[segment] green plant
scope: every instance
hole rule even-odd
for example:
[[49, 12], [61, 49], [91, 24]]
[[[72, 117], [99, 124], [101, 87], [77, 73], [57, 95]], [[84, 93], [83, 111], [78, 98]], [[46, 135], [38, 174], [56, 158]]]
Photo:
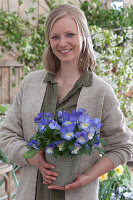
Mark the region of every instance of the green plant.
[[[111, 9], [103, 9], [100, 2], [96, 0], [92, 0], [91, 2], [87, 1], [81, 2], [81, 8], [84, 12], [87, 18], [91, 35], [92, 38], [97, 59], [96, 74], [102, 77], [106, 81], [111, 84], [119, 100], [121, 108], [126, 118], [129, 128], [133, 129], [133, 111], [132, 113], [133, 96], [129, 92], [132, 86], [133, 74], [133, 28], [132, 30], [133, 22], [133, 5], [129, 8], [125, 7], [120, 11]], [[38, 23], [34, 17], [32, 17], [30, 23], [27, 18], [25, 20], [18, 16], [17, 12], [11, 13], [0, 11], [0, 31], [4, 34], [0, 36], [1, 57], [4, 51], [13, 56], [24, 65], [23, 70], [23, 74], [24, 76], [32, 70], [38, 70], [43, 68], [42, 62], [42, 58], [43, 52], [47, 45], [44, 34], [45, 30], [45, 26], [44, 25], [46, 18], [44, 15], [39, 15]], [[46, 3], [50, 10], [63, 1], [45, 0]], [[34, 12], [34, 9], [31, 8], [27, 10], [24, 13], [28, 16]], [[20, 0], [20, 5], [24, 2]], [[15, 86], [15, 81], [12, 85]], [[32, 0], [33, 4], [35, 2]]]
[[132, 195], [130, 192], [131, 183], [131, 179], [130, 172], [126, 164], [122, 166], [121, 165], [119, 166], [113, 170], [107, 173], [100, 176], [99, 181], [99, 200], [122, 200], [127, 199], [125, 196], [126, 193], [129, 192], [131, 197], [130, 199], [129, 197], [128, 200], [132, 199]]
[[[10, 13], [5, 11], [0, 10], [0, 30], [3, 34], [0, 37], [1, 54], [0, 56], [2, 56], [5, 51], [10, 55], [15, 57], [14, 58], [19, 62], [24, 65], [23, 70], [23, 76], [27, 75], [30, 71], [35, 70], [39, 70], [43, 68], [42, 61], [42, 57], [44, 50], [45, 49], [47, 45], [45, 39], [45, 26], [44, 26], [46, 18], [43, 14], [38, 16], [38, 20], [34, 17], [30, 17], [30, 15], [34, 13], [36, 8], [30, 8], [26, 10], [25, 9], [24, 13], [27, 17], [26, 19], [22, 19], [18, 14], [17, 12]], [[57, 2], [54, 0], [45, 0], [45, 2], [49, 8], [50, 10], [63, 2], [61, 0]], [[21, 0], [19, 0], [20, 7], [23, 3], [23, 1]], [[32, 0], [32, 4], [36, 1]], [[28, 18], [29, 17], [31, 18], [30, 22]]]
[[132, 41], [133, 29], [131, 32], [131, 30], [127, 33], [126, 37], [128, 37], [128, 42], [124, 42], [124, 46], [120, 44], [122, 44], [124, 39], [123, 37], [118, 35], [111, 30], [105, 29], [95, 26], [91, 26], [90, 31], [93, 42], [97, 60], [96, 73], [98, 75], [101, 77], [112, 86], [119, 100], [121, 106], [121, 110], [122, 110], [126, 118], [128, 126], [132, 129], [133, 129], [133, 120], [132, 122], [133, 115], [132, 110], [133, 98], [132, 94], [128, 95], [128, 92], [132, 86], [133, 74], [133, 59], [132, 61], [133, 53], [133, 39]]
[[0, 115], [4, 115], [5, 113], [6, 110], [7, 112], [7, 107], [0, 105]]
[[23, 154], [23, 157], [27, 159], [31, 158], [36, 155], [37, 152], [43, 149], [44, 149], [46, 154], [53, 154], [55, 157], [60, 156], [65, 156], [67, 157], [71, 155], [72, 156], [85, 154], [90, 155], [92, 151], [92, 149], [96, 149], [99, 153], [104, 154], [105, 153], [103, 148], [99, 145], [100, 143], [104, 146], [106, 143], [103, 139], [99, 138], [99, 130], [102, 124], [98, 118], [94, 118], [93, 120], [87, 115], [85, 114], [86, 110], [82, 108], [76, 111], [74, 108], [71, 115], [65, 111], [59, 111], [58, 114], [58, 118], [54, 119], [54, 116], [50, 113], [38, 113], [38, 116], [34, 118], [34, 122], [38, 124], [38, 130], [35, 134], [35, 135], [31, 137], [27, 144], [28, 151]]
[[[39, 18], [38, 23], [35, 27], [26, 20], [24, 20], [20, 17], [18, 15], [16, 12], [10, 13], [0, 11], [0, 30], [4, 32], [4, 36], [0, 38], [1, 53], [2, 52], [3, 53], [7, 50], [8, 54], [12, 54], [17, 60], [18, 61], [24, 65], [23, 71], [25, 76], [30, 70], [38, 70], [43, 68], [41, 63], [42, 59], [42, 55], [46, 45], [45, 42], [44, 31], [44, 27], [45, 17], [41, 15]], [[35, 21], [34, 17], [32, 20]]]
[[[4, 118], [3, 114], [4, 116], [6, 111], [7, 111], [7, 107], [5, 106], [0, 105], [0, 126], [4, 119]], [[2, 156], [0, 151], [0, 160], [4, 161], [4, 160]], [[2, 115], [2, 116], [1, 117], [1, 115]]]
[[119, 100], [121, 108], [126, 118], [128, 126], [133, 130], [133, 120], [132, 122], [133, 115], [132, 111], [133, 97], [129, 91], [131, 90], [133, 77], [133, 59], [132, 61], [133, 53], [133, 28], [132, 30], [133, 23], [133, 16], [130, 15], [133, 11], [133, 6], [129, 7], [125, 7], [120, 10], [110, 9], [104, 9], [101, 4], [98, 0], [86, 1], [81, 3], [81, 8], [84, 12], [88, 21], [90, 31], [96, 54], [97, 61], [96, 72], [101, 77], [110, 84], [111, 84]]
[[96, 0], [91, 0], [93, 1], [84, 0], [86, 1], [81, 2], [80, 8], [81, 6], [81, 8], [84, 12], [86, 16], [89, 26], [93, 26], [94, 25], [98, 26], [102, 28], [115, 29], [113, 28], [128, 27], [133, 26], [133, 18], [132, 11], [133, 13], [133, 8], [132, 4], [131, 7], [125, 7], [120, 9], [122, 10], [110, 9], [104, 9], [100, 1]]

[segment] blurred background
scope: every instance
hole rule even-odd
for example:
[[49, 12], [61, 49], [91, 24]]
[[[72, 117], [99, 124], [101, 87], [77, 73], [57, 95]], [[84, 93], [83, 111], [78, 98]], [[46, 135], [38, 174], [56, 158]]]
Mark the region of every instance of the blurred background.
[[111, 84], [116, 93], [121, 105], [121, 108], [127, 120], [128, 125], [132, 130], [133, 126], [133, 53], [133, 0], [97, 0], [83, 1], [79, 0], [71, 1], [59, 0], [61, 1], [51, 0], [0, 0], [0, 104], [12, 103], [18, 89], [20, 83], [24, 76], [33, 70], [39, 70], [43, 68], [42, 63], [42, 56], [47, 44], [46, 43], [44, 34], [45, 30], [45, 21], [48, 14], [54, 7], [62, 3], [67, 2], [71, 3], [80, 7], [86, 15], [97, 59], [97, 66], [95, 72], [105, 80]]
[[[95, 73], [101, 77], [112, 86], [120, 103], [121, 109], [126, 119], [128, 127], [133, 130], [133, 0], [72, 0], [74, 1], [56, 0], [0, 0], [0, 125], [5, 117], [8, 109], [12, 103], [14, 99], [20, 83], [23, 78], [31, 71], [43, 69], [42, 60], [42, 56], [47, 44], [45, 38], [45, 23], [48, 13], [55, 7], [60, 4], [67, 2], [80, 7], [86, 16], [97, 60], [97, 65], [95, 71]], [[131, 180], [133, 161], [130, 160], [123, 176], [119, 176], [119, 182], [117, 176], [116, 180], [117, 184], [115, 182], [110, 188], [114, 187], [118, 192], [118, 184], [124, 188], [126, 188], [119, 199], [133, 199], [133, 197], [122, 197], [127, 192], [131, 194], [129, 191], [131, 187]], [[99, 199], [108, 200], [114, 197], [105, 196], [103, 189], [103, 195], [100, 192]], [[0, 186], [0, 199], [2, 199], [3, 191]], [[0, 159], [3, 160], [3, 157], [0, 152]], [[107, 185], [107, 182], [102, 181], [105, 185]], [[109, 177], [107, 181], [111, 180]], [[115, 195], [114, 199], [117, 199]], [[117, 187], [113, 186], [116, 184]]]

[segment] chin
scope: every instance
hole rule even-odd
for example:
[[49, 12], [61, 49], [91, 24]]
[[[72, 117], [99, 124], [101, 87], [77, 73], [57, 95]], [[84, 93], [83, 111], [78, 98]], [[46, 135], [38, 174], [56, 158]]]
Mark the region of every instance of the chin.
[[65, 59], [61, 59], [59, 60], [63, 63], [68, 63], [75, 62], [77, 59], [72, 58], [74, 59], [70, 58], [63, 58]]

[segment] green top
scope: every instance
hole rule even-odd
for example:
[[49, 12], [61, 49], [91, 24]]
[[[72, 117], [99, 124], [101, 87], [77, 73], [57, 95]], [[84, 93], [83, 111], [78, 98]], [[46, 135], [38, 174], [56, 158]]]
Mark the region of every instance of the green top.
[[[46, 93], [45, 94], [42, 105], [41, 110], [41, 112], [49, 112], [53, 114], [55, 118], [58, 116], [58, 111], [63, 110], [61, 111], [66, 111], [70, 113], [71, 113], [73, 109], [76, 109], [78, 99], [82, 86], [89, 87], [91, 84], [92, 86], [92, 73], [90, 69], [88, 70], [90, 71], [84, 71], [74, 85], [72, 89], [62, 100], [58, 105], [57, 102], [58, 98], [57, 89], [58, 85], [54, 80], [54, 76], [49, 73], [47, 73], [44, 79], [44, 82], [47, 83]], [[36, 200], [64, 200], [65, 198], [65, 192], [60, 190], [49, 190], [47, 189], [48, 185], [44, 185], [43, 183], [43, 179], [41, 174], [38, 170], [37, 184], [36, 191]]]
[[73, 109], [75, 109], [77, 105], [77, 101], [82, 87], [83, 86], [87, 87], [91, 85], [92, 81], [92, 72], [90, 71], [86, 71], [82, 73], [80, 77], [75, 84], [72, 89], [62, 100], [58, 105], [57, 102], [58, 98], [57, 89], [58, 85], [53, 79], [53, 75], [52, 75], [49, 73], [47, 73], [45, 77], [44, 82], [47, 83], [46, 93], [42, 104], [41, 111], [42, 112], [49, 112], [53, 114], [56, 118], [58, 116], [58, 112], [59, 110], [66, 111], [70, 113], [71, 113]]

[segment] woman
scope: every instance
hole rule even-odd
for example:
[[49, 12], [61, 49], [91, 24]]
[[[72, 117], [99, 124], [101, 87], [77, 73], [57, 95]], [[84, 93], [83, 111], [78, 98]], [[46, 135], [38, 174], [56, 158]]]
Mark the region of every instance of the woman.
[[[123, 115], [120, 110], [118, 101], [111, 87], [97, 76], [93, 71], [95, 67], [96, 63], [94, 54], [85, 17], [81, 10], [74, 6], [67, 4], [63, 4], [52, 11], [48, 17], [45, 28], [45, 32], [48, 43], [43, 59], [45, 70], [30, 73], [22, 82], [15, 100], [2, 126], [0, 133], [0, 147], [7, 156], [9, 160], [23, 167], [21, 173], [16, 198], [18, 200], [45, 200], [72, 200], [98, 200], [98, 177], [121, 164], [125, 164], [131, 157], [133, 150], [133, 145], [130, 140], [131, 132], [125, 124]], [[26, 143], [37, 130], [36, 124], [32, 121], [38, 112], [51, 112], [56, 118], [58, 110], [65, 110], [71, 113], [74, 108], [84, 108], [91, 118], [99, 118], [103, 124], [101, 128], [101, 137], [107, 142], [106, 153], [99, 161], [97, 152], [93, 149], [91, 156], [84, 155], [82, 156], [77, 178], [74, 182], [69, 184], [64, 187], [52, 185], [52, 180], [56, 179], [57, 174], [51, 171], [54, 166], [45, 162], [43, 151], [39, 152], [35, 157], [25, 160], [22, 155], [27, 151]]]

